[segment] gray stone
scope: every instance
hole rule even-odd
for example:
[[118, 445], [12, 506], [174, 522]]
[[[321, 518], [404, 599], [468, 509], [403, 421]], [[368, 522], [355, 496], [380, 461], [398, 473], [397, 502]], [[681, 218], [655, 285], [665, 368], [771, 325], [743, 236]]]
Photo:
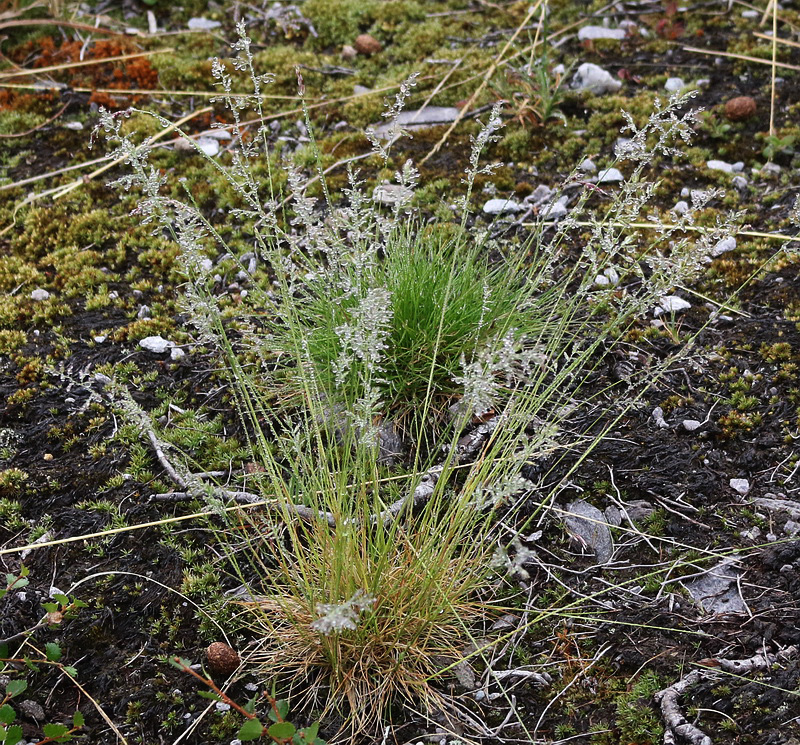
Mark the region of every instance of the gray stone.
[[694, 431], [701, 427], [703, 423], [698, 420], [690, 419], [686, 419], [682, 421], [683, 428], [687, 431]]
[[748, 185], [748, 182], [746, 178], [738, 174], [732, 181], [733, 187], [740, 191], [746, 189]]
[[788, 520], [784, 525], [783, 529], [786, 534], [790, 537], [794, 537], [800, 534], [800, 522], [792, 520]]
[[618, 273], [614, 267], [607, 267], [602, 274], [599, 274], [595, 277], [594, 284], [600, 287], [614, 287], [619, 283], [620, 278]]
[[722, 614], [729, 613], [740, 614], [746, 612], [746, 607], [739, 592], [737, 581], [741, 573], [734, 559], [725, 559], [700, 577], [687, 581], [684, 585], [696, 603], [706, 612], [712, 614]]
[[719, 170], [728, 173], [733, 173], [733, 166], [725, 161], [717, 160], [712, 159], [706, 162], [706, 167], [712, 170]]
[[414, 194], [413, 190], [405, 185], [387, 183], [389, 184], [381, 184], [375, 187], [372, 194], [372, 198], [374, 202], [387, 206], [393, 206], [400, 203], [409, 202]]
[[571, 85], [572, 88], [587, 91], [596, 95], [600, 95], [617, 91], [622, 87], [622, 83], [605, 70], [598, 66], [592, 63], [583, 63], [579, 67], [574, 76]]
[[600, 26], [589, 25], [581, 28], [578, 32], [578, 38], [580, 41], [604, 39], [615, 40], [621, 40], [625, 38], [627, 34], [626, 29], [613, 29]]
[[564, 519], [565, 526], [570, 535], [584, 547], [591, 548], [594, 553], [597, 563], [606, 563], [611, 559], [613, 552], [613, 542], [606, 517], [600, 510], [583, 500], [577, 500], [567, 505], [566, 510], [569, 514]]
[[45, 713], [42, 707], [38, 702], [31, 700], [23, 700], [17, 703], [16, 704], [22, 714], [29, 718], [39, 721], [43, 720], [45, 717]]
[[689, 204], [685, 201], [680, 199], [675, 205], [672, 210], [676, 215], [681, 216], [687, 213], [690, 209]]
[[32, 291], [29, 297], [34, 301], [38, 302], [47, 300], [50, 296], [49, 292], [41, 288], [37, 288]]
[[496, 215], [510, 213], [516, 213], [524, 210], [523, 206], [514, 200], [510, 199], [490, 199], [483, 205], [483, 213], [491, 215]]
[[739, 173], [743, 172], [744, 168], [745, 165], [743, 161], [736, 161], [738, 162], [733, 163], [731, 167], [733, 173]]
[[678, 77], [669, 77], [664, 86], [667, 91], [671, 93], [675, 93], [680, 91], [687, 86], [682, 78]]
[[540, 209], [539, 217], [545, 221], [556, 221], [562, 218], [568, 213], [568, 209], [566, 205], [568, 198], [567, 196], [563, 196], [554, 202], [544, 204]]
[[176, 346], [171, 348], [170, 353], [170, 359], [175, 362], [179, 361], [184, 358], [186, 354], [183, 349]]
[[729, 481], [730, 487], [741, 495], [744, 496], [749, 493], [750, 489], [750, 484], [749, 480], [741, 478], [734, 478]]
[[591, 159], [587, 158], [577, 167], [584, 173], [591, 174], [596, 173], [597, 167]]
[[219, 140], [213, 138], [204, 136], [197, 139], [196, 143], [202, 152], [209, 157], [213, 157], [219, 154], [220, 150]]
[[736, 248], [737, 244], [736, 237], [730, 236], [719, 240], [711, 250], [710, 255], [715, 258]]
[[680, 297], [675, 295], [671, 295], [659, 297], [659, 304], [660, 308], [655, 309], [662, 312], [673, 313], [692, 308], [691, 303]]
[[[404, 129], [411, 130], [424, 128], [454, 122], [460, 114], [460, 109], [453, 107], [429, 106], [422, 109], [401, 111], [397, 118], [397, 124]], [[393, 130], [393, 122], [389, 121], [374, 127], [376, 134], [383, 137]]]
[[161, 336], [150, 336], [139, 341], [139, 346], [147, 351], [156, 354], [161, 354], [172, 348], [174, 346], [174, 342], [163, 339]]
[[189, 20], [187, 25], [190, 30], [212, 30], [218, 28], [222, 25], [220, 22], [200, 17], [194, 17]]
[[777, 176], [781, 171], [781, 166], [771, 162], [767, 162], [761, 169], [761, 174], [769, 176]]
[[141, 320], [150, 318], [151, 314], [150, 308], [146, 305], [141, 305], [137, 313], [137, 319]]
[[533, 192], [524, 198], [523, 202], [528, 205], [536, 206], [550, 199], [554, 192], [548, 185], [540, 184], [535, 188]]
[[595, 180], [595, 183], [599, 184], [606, 183], [614, 183], [623, 181], [624, 177], [620, 171], [616, 168], [612, 167], [600, 171]]
[[664, 417], [664, 413], [662, 407], [655, 407], [651, 413], [652, 418], [655, 422], [656, 426], [662, 429], [670, 428]]
[[655, 507], [649, 502], [645, 500], [633, 500], [630, 502], [626, 503], [626, 511], [630, 520], [636, 523], [642, 523], [648, 519], [655, 511]]

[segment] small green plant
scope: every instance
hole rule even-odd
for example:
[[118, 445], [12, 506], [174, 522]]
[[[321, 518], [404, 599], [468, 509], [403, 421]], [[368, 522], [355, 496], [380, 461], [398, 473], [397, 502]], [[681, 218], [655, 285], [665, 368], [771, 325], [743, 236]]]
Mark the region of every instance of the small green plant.
[[317, 736], [319, 724], [315, 723], [307, 727], [299, 729], [288, 720], [289, 704], [286, 699], [278, 699], [264, 692], [262, 696], [267, 702], [269, 706], [266, 716], [270, 723], [264, 723], [255, 712], [259, 697], [255, 695], [243, 705], [237, 703], [215, 684], [213, 680], [204, 677], [192, 669], [190, 662], [180, 657], [173, 657], [170, 662], [173, 666], [184, 672], [188, 673], [211, 690], [199, 692], [200, 696], [227, 704], [241, 714], [245, 719], [238, 732], [237, 736], [240, 741], [250, 741], [268, 738], [279, 745], [326, 745], [325, 741]]
[[[0, 700], [0, 742], [4, 745], [16, 745], [23, 740], [23, 728], [14, 723], [17, 715], [12, 702], [29, 687], [25, 678], [19, 677], [20, 669], [35, 672], [43, 665], [56, 666], [70, 678], [77, 674], [76, 669], [61, 664], [62, 650], [56, 642], [45, 643], [45, 657], [11, 656], [9, 650], [12, 643], [20, 641], [20, 649], [39, 627], [55, 627], [74, 614], [85, 603], [58, 593], [54, 598], [55, 602], [42, 604], [48, 613], [38, 624], [5, 640], [0, 640], [0, 673], [10, 677], [5, 686], [5, 694]], [[72, 741], [85, 724], [81, 711], [76, 711], [72, 718], [71, 726], [58, 723], [45, 724], [42, 728], [44, 738], [38, 741], [37, 745]], [[27, 568], [23, 566], [17, 574], [6, 574], [5, 588], [0, 585], [0, 601], [10, 592], [19, 591], [29, 584]]]

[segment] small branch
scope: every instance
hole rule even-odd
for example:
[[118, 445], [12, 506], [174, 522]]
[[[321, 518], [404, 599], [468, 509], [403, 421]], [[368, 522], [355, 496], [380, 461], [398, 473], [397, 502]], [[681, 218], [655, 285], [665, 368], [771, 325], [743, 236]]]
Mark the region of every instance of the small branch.
[[712, 745], [712, 739], [696, 726], [687, 721], [681, 710], [679, 699], [686, 689], [706, 678], [711, 677], [716, 669], [739, 675], [750, 672], [768, 670], [777, 662], [793, 659], [798, 653], [798, 646], [792, 646], [774, 654], [765, 651], [743, 660], [735, 660], [720, 658], [710, 658], [702, 661], [703, 668], [696, 669], [672, 685], [654, 694], [655, 701], [660, 706], [662, 717], [667, 729], [664, 738], [664, 743], [675, 743], [677, 735], [692, 745]]

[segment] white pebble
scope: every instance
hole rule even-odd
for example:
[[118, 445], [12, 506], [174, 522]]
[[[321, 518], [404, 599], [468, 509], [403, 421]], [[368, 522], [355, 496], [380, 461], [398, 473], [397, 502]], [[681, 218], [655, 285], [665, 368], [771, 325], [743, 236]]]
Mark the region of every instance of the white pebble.
[[596, 179], [596, 184], [620, 182], [624, 180], [622, 173], [616, 168], [611, 168], [601, 170]]
[[664, 88], [669, 92], [673, 93], [681, 91], [686, 85], [682, 78], [678, 77], [670, 77], [666, 82]]
[[491, 215], [495, 215], [520, 212], [524, 209], [518, 202], [510, 199], [490, 199], [483, 205], [483, 213]]
[[37, 302], [47, 300], [50, 296], [49, 292], [41, 288], [37, 288], [32, 291], [30, 295], [31, 299]]
[[750, 490], [750, 485], [749, 480], [740, 478], [734, 478], [729, 481], [730, 487], [744, 497]]
[[139, 346], [147, 351], [156, 354], [161, 354], [174, 347], [174, 342], [163, 339], [161, 336], [152, 336], [139, 340]]

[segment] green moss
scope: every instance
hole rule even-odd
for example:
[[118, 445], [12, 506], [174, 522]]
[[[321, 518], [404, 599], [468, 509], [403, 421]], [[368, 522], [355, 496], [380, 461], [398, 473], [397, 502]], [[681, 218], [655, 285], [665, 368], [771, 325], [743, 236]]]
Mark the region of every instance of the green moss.
[[311, 20], [319, 36], [315, 39], [311, 36], [308, 41], [318, 48], [351, 44], [360, 33], [366, 32], [374, 21], [376, 9], [381, 5], [375, 0], [307, 0], [303, 6], [303, 14]]

